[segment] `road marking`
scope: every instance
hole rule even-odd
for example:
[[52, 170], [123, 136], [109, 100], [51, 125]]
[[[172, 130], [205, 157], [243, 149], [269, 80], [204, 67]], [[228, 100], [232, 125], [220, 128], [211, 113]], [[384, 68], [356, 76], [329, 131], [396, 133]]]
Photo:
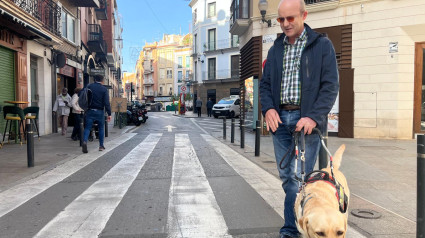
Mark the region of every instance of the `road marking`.
[[108, 150], [102, 151], [94, 151], [87, 154], [83, 154], [59, 166], [23, 183], [17, 185], [0, 193], [0, 217], [3, 216], [54, 185], [83, 168], [103, 155], [135, 136], [137, 134], [127, 133], [111, 141], [106, 143]]
[[[283, 218], [284, 200], [285, 194], [281, 186], [281, 180], [272, 175], [254, 163], [211, 136], [202, 134], [201, 136], [206, 140], [227, 163], [252, 187], [253, 187], [262, 198]], [[366, 238], [351, 227], [348, 227], [347, 233], [347, 237], [360, 238]]]
[[44, 227], [35, 237], [96, 237], [101, 233], [110, 217], [148, 159], [162, 135], [163, 134], [151, 134], [128, 154], [100, 179], [97, 181], [71, 203]]
[[168, 128], [168, 132], [172, 132], [172, 129], [175, 129], [176, 127], [169, 125], [164, 127]]
[[201, 127], [196, 121], [194, 118], [190, 118], [191, 121], [202, 131], [206, 134], [208, 134], [208, 132]]
[[173, 164], [172, 177], [169, 195], [168, 218], [167, 226], [169, 234], [168, 237], [231, 237], [228, 233], [228, 229], [220, 209], [205, 174], [187, 134], [175, 134], [175, 142]]

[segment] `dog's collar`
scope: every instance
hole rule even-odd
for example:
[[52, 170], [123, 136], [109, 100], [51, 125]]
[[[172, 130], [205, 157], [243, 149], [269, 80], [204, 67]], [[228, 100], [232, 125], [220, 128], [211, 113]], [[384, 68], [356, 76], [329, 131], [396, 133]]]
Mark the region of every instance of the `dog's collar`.
[[[335, 179], [331, 176], [330, 176], [328, 172], [320, 170], [315, 170], [306, 175], [305, 180], [307, 185], [308, 184], [313, 183], [319, 181], [323, 181], [328, 183], [333, 186], [336, 190], [335, 194], [339, 204], [339, 209], [341, 213], [345, 213], [347, 209], [348, 202], [348, 198], [345, 193], [344, 190], [343, 186]], [[303, 203], [303, 201], [302, 204], [302, 209], [303, 211], [303, 207], [308, 200]], [[306, 198], [304, 196], [302, 201]]]

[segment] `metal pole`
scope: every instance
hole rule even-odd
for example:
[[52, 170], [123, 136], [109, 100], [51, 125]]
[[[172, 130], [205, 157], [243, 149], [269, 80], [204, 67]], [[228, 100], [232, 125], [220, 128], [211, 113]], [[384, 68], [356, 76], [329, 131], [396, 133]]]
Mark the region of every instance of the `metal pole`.
[[105, 134], [105, 138], [108, 137], [108, 125], [107, 116], [105, 116], [105, 125], [104, 125], [105, 127], [104, 132], [105, 130], [104, 136]]
[[[319, 156], [319, 169], [322, 169], [327, 167], [328, 161], [328, 156], [327, 152], [323, 146], [320, 147]], [[325, 145], [327, 146], [328, 134], [327, 128], [326, 126], [323, 132], [322, 130], [322, 134]]]
[[30, 120], [31, 119], [27, 119], [26, 121], [27, 139], [27, 161], [28, 167], [34, 167], [34, 139], [32, 127]]
[[425, 135], [418, 135], [417, 138], [417, 226], [416, 224], [417, 229], [417, 233], [416, 238], [425, 238]]
[[261, 125], [259, 120], [257, 120], [256, 123], [255, 141], [255, 155], [257, 158], [260, 154], [260, 133]]
[[245, 132], [244, 128], [245, 126], [243, 118], [241, 121], [240, 119], [240, 131], [241, 129], [240, 136], [240, 144], [241, 142], [240, 147], [243, 148], [244, 148], [245, 138]]
[[235, 120], [233, 117], [231, 120], [231, 143], [234, 143], [234, 139], [235, 127]]
[[223, 119], [223, 139], [226, 140], [226, 128], [227, 130], [226, 125], [226, 117], [222, 117]]
[[80, 146], [82, 146], [84, 138], [84, 114], [83, 111], [80, 115], [80, 121], [79, 119], [80, 129]]

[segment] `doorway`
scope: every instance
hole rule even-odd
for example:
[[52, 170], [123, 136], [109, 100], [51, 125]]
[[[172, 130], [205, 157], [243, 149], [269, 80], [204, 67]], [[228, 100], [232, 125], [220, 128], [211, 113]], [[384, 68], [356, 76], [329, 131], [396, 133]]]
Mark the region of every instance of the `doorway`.
[[425, 41], [420, 43], [415, 43], [415, 70], [414, 93], [414, 110], [413, 121], [414, 133], [425, 133]]

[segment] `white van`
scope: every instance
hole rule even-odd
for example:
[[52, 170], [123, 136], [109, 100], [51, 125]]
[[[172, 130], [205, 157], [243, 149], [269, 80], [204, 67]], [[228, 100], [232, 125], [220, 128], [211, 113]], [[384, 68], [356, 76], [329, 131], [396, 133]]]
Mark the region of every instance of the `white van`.
[[240, 115], [240, 100], [238, 95], [232, 95], [232, 96], [221, 99], [218, 103], [213, 106], [212, 113], [215, 118], [217, 118], [220, 116], [225, 116], [231, 118], [235, 117]]

